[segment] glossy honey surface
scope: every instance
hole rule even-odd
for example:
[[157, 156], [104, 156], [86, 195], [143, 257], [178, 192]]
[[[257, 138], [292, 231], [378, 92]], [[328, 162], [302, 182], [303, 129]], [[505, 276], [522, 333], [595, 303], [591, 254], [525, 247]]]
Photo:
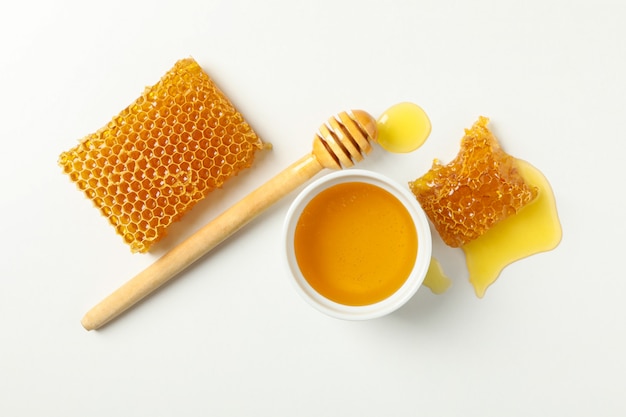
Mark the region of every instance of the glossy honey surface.
[[426, 140], [431, 132], [431, 125], [430, 120], [424, 110], [416, 104], [408, 102], [403, 102], [394, 105], [381, 114], [377, 121], [378, 134], [377, 141], [385, 150], [394, 153], [406, 153], [411, 152], [419, 148]]
[[558, 215], [554, 194], [546, 177], [536, 168], [525, 161], [517, 160], [518, 169], [526, 182], [538, 190], [537, 197], [516, 214], [497, 224], [480, 237], [462, 246], [464, 252], [469, 273], [469, 279], [473, 286], [477, 295], [482, 297], [487, 289], [498, 277], [503, 269], [508, 265], [527, 256], [554, 249], [561, 242], [562, 230]]
[[346, 305], [369, 305], [385, 299], [401, 287], [411, 272], [417, 256], [418, 244], [417, 232], [410, 213], [397, 198], [387, 191], [375, 185], [359, 182], [349, 182], [335, 185], [322, 191], [307, 204], [297, 224], [295, 234], [295, 255], [303, 276], [316, 291], [330, 300]]

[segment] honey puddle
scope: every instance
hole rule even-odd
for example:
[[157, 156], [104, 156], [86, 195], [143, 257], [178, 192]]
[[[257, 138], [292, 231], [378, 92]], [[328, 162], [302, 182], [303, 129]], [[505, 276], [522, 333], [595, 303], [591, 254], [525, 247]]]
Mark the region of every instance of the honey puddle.
[[517, 160], [518, 170], [527, 183], [538, 188], [538, 196], [516, 214], [498, 223], [483, 235], [476, 239], [462, 246], [465, 255], [470, 281], [478, 297], [482, 298], [490, 285], [495, 282], [502, 270], [508, 265], [516, 261], [534, 254], [554, 249], [560, 242], [562, 235], [562, 231], [557, 211], [555, 198], [549, 182], [541, 172], [526, 161]]
[[429, 118], [422, 108], [412, 103], [404, 102], [392, 106], [384, 112], [377, 120], [377, 127], [378, 131], [377, 142], [386, 150], [393, 153], [406, 153], [414, 151], [424, 143], [430, 134], [431, 130], [431, 124]]

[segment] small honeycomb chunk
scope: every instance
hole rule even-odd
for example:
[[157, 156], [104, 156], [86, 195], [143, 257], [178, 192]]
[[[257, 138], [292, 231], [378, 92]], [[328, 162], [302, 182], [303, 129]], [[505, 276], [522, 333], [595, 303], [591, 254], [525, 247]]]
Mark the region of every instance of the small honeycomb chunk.
[[481, 236], [495, 224], [514, 214], [537, 196], [537, 190], [528, 186], [516, 168], [516, 160], [502, 150], [496, 138], [487, 127], [488, 119], [481, 116], [471, 129], [466, 129], [459, 154], [445, 167], [435, 160], [431, 169], [423, 176], [409, 183], [410, 188], [445, 243], [452, 247], [459, 247]]
[[263, 148], [264, 144], [228, 99], [192, 58], [179, 60], [153, 87], [148, 87], [140, 97], [102, 128], [82, 139], [76, 147], [60, 155], [59, 162], [63, 170], [95, 205], [134, 252], [145, 252], [166, 234], [166, 229], [214, 189], [221, 187], [226, 180], [252, 164], [256, 150]]

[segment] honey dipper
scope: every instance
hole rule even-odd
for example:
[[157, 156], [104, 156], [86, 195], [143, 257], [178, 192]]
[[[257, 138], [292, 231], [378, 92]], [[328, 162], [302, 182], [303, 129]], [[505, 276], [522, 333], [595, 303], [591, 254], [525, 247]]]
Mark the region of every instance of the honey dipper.
[[297, 161], [232, 206], [112, 293], [89, 311], [80, 322], [86, 330], [93, 330], [99, 328], [115, 318], [160, 287], [252, 220], [264, 210], [301, 185], [325, 168], [336, 169], [351, 167], [372, 150], [371, 143], [377, 139], [377, 127], [376, 120], [366, 112], [358, 110], [339, 113], [321, 125], [313, 140], [312, 152]]

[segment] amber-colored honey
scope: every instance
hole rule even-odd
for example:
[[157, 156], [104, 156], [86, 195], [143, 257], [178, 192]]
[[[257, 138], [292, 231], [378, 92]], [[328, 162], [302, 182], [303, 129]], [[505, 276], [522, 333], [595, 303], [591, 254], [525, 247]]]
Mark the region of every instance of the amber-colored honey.
[[295, 230], [295, 253], [298, 265], [305, 279], [320, 294], [337, 303], [356, 306], [373, 304], [388, 297], [398, 290], [410, 275], [416, 259], [418, 247], [417, 232], [410, 213], [398, 199], [386, 190], [371, 184], [359, 182], [349, 182], [335, 185], [321, 192], [310, 201], [303, 211]]
[[488, 119], [481, 116], [471, 129], [466, 130], [459, 153], [454, 160], [445, 166], [436, 161], [427, 173], [409, 184], [412, 191], [445, 243], [452, 247], [459, 247], [477, 238], [499, 222], [513, 215], [536, 197], [537, 191], [535, 187], [528, 186], [518, 171], [516, 160], [502, 150], [497, 140], [487, 127]]
[[252, 164], [255, 151], [263, 147], [263, 143], [228, 99], [194, 60], [190, 58], [181, 60], [153, 86], [148, 88], [138, 99], [98, 131], [86, 137], [74, 148], [61, 154], [59, 162], [63, 169], [115, 228], [134, 252], [144, 252], [165, 235], [166, 229], [212, 190], [222, 186], [226, 180]]

